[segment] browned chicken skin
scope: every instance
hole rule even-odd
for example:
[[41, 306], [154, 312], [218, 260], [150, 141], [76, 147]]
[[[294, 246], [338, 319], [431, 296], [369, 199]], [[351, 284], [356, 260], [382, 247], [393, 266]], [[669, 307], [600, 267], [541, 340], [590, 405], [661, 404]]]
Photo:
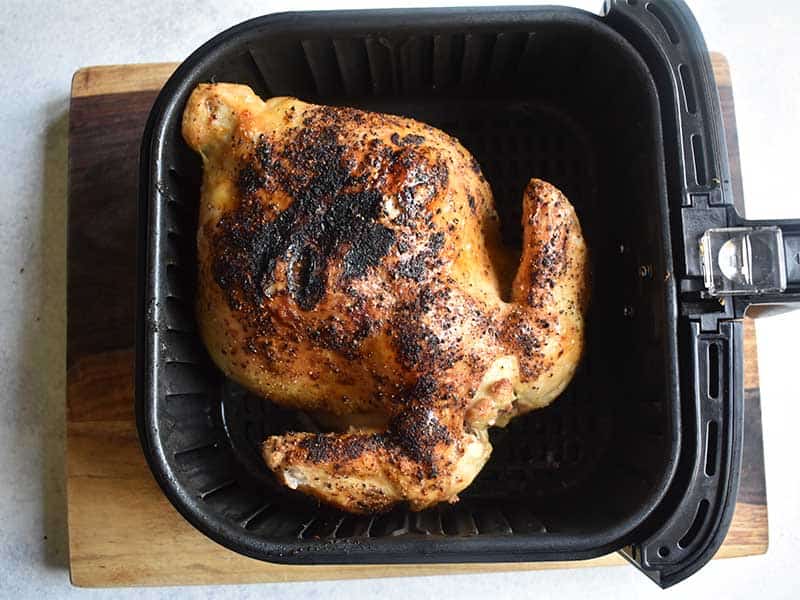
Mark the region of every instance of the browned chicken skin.
[[230, 84], [199, 85], [188, 100], [183, 122], [184, 139], [204, 158], [204, 175], [198, 233], [199, 274], [198, 313], [201, 334], [214, 361], [235, 381], [281, 405], [312, 412], [335, 433], [298, 432], [268, 438], [263, 445], [264, 460], [282, 482], [350, 512], [375, 512], [404, 501], [417, 511], [442, 501], [454, 501], [480, 470], [492, 452], [486, 430], [524, 412], [547, 405], [565, 388], [574, 373], [583, 347], [583, 316], [588, 292], [586, 250], [577, 218], [568, 200], [550, 184], [533, 179], [524, 192], [522, 253], [520, 261], [502, 247], [491, 191], [474, 158], [453, 137], [415, 120], [345, 108], [319, 106], [284, 97], [262, 101], [246, 86]]

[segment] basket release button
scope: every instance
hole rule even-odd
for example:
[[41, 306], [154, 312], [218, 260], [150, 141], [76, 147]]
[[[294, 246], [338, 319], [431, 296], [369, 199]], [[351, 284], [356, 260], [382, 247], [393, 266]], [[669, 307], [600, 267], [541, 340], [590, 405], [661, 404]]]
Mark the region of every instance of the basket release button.
[[773, 227], [744, 227], [708, 229], [700, 239], [700, 253], [705, 285], [712, 296], [746, 294], [750, 295], [779, 292], [783, 292], [787, 286], [786, 262], [781, 228]]

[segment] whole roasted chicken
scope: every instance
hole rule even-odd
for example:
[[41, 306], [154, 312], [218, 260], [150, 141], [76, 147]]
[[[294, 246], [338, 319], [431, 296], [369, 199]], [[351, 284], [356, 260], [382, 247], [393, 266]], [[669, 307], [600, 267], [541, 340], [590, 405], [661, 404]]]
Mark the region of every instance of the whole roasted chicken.
[[491, 190], [476, 161], [456, 139], [426, 124], [396, 116], [310, 104], [285, 96], [262, 101], [248, 86], [222, 83], [199, 85], [190, 96], [183, 118], [183, 137], [202, 156], [204, 168], [198, 237], [199, 276], [197, 306], [201, 334], [214, 361], [233, 380], [282, 406], [307, 411], [329, 432], [297, 432], [268, 438], [263, 444], [263, 459], [281, 482], [350, 512], [380, 512], [402, 501], [417, 511], [443, 501], [455, 502], [484, 465], [492, 451], [486, 428], [552, 402], [571, 380], [582, 351], [587, 288], [587, 254], [578, 219], [568, 200], [550, 184], [532, 179], [523, 194], [521, 255], [502, 246]]

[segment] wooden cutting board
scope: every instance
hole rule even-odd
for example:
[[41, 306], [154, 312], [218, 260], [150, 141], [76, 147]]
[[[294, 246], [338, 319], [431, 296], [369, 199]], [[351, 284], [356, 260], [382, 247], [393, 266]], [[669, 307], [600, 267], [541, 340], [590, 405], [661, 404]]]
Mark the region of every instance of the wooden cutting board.
[[[161, 64], [90, 67], [79, 70], [74, 76], [70, 112], [68, 246], [67, 481], [70, 571], [73, 584], [86, 587], [182, 584], [209, 584], [467, 573], [625, 564], [617, 553], [584, 562], [424, 565], [288, 566], [261, 562], [238, 555], [201, 535], [174, 510], [153, 480], [141, 451], [134, 423], [133, 388], [137, 162], [140, 138], [148, 112], [158, 91], [176, 64]], [[746, 379], [746, 422], [744, 463], [739, 500], [730, 532], [718, 556], [731, 557], [765, 553], [768, 545], [767, 512], [754, 329], [747, 321], [745, 332]], [[736, 197], [742, 198], [730, 76], [725, 58], [714, 55], [714, 66], [723, 106]]]

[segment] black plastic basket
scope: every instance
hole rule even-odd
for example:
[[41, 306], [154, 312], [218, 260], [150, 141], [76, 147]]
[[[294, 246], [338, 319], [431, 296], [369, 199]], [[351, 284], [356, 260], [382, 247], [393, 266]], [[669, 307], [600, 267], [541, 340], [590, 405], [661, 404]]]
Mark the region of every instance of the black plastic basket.
[[[281, 14], [254, 19], [218, 35], [185, 61], [166, 84], [152, 111], [142, 145], [139, 320], [137, 328], [137, 417], [142, 446], [157, 480], [177, 509], [194, 525], [218, 542], [251, 557], [285, 563], [478, 562], [584, 559], [619, 550], [664, 588], [686, 577], [708, 561], [724, 539], [736, 500], [742, 433], [741, 314], [752, 298], [738, 295], [722, 305], [703, 291], [697, 240], [707, 228], [743, 223], [733, 208], [717, 94], [703, 39], [688, 9], [680, 0], [639, 2], [608, 2], [604, 17], [562, 7], [408, 10]], [[457, 503], [414, 514], [401, 510], [373, 517], [355, 517], [324, 508], [277, 485], [259, 456], [258, 445], [270, 433], [312, 427], [301, 415], [253, 397], [223, 377], [208, 358], [194, 324], [195, 231], [202, 165], [180, 136], [181, 115], [189, 92], [201, 81], [245, 82], [262, 96], [291, 95], [321, 103], [355, 106], [418, 118], [457, 136], [479, 161], [493, 189], [508, 240], [517, 239], [521, 193], [529, 177], [540, 177], [560, 187], [577, 208], [593, 258], [593, 287], [586, 356], [572, 384], [553, 405], [492, 432], [493, 458]], [[783, 223], [788, 252], [800, 229], [796, 223]], [[792, 271], [788, 291], [799, 291]]]

